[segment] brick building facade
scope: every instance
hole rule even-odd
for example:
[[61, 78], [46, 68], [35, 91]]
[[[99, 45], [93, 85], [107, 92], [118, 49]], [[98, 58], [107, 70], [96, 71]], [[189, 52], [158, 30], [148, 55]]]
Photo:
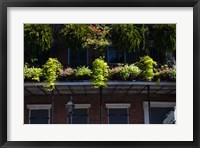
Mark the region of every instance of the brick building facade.
[[[134, 124], [140, 124], [149, 123], [149, 115], [148, 104], [150, 98], [151, 114], [154, 121], [151, 121], [151, 123], [158, 123], [161, 121], [157, 121], [157, 116], [160, 116], [160, 113], [164, 111], [165, 118], [169, 114], [172, 108], [174, 109], [176, 105], [176, 86], [172, 83], [161, 83], [159, 84], [149, 83], [150, 88], [152, 88], [149, 92], [150, 96], [148, 96], [148, 90], [144, 81], [141, 86], [134, 86], [134, 82], [130, 82], [130, 85], [120, 85], [109, 85], [105, 88], [103, 88], [102, 95], [102, 111], [100, 111], [101, 106], [100, 103], [100, 96], [99, 89], [93, 88], [90, 86], [81, 86], [81, 82], [79, 82], [79, 85], [73, 86], [75, 82], [70, 84], [66, 83], [62, 84], [62, 86], [58, 84], [53, 92], [48, 92], [40, 85], [33, 84], [25, 85], [24, 113], [24, 124], [30, 124], [33, 119], [31, 111], [36, 110], [47, 110], [48, 116], [44, 117], [48, 123], [55, 124], [65, 124], [69, 123], [69, 121], [66, 104], [70, 97], [72, 97], [73, 102], [75, 105], [75, 111], [78, 110], [78, 116], [74, 115], [74, 123], [91, 124], [99, 124], [101, 119], [101, 124], [114, 124], [115, 122], [121, 124], [125, 123]], [[159, 109], [156, 113], [153, 109]], [[117, 82], [117, 84], [124, 83], [122, 82]], [[166, 111], [165, 109], [171, 109]], [[75, 118], [80, 118], [81, 118], [76, 120]]]

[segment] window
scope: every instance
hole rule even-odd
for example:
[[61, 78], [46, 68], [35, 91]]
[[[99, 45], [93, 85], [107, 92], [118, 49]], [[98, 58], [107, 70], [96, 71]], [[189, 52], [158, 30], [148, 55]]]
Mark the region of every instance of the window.
[[125, 63], [125, 52], [122, 50], [118, 50], [114, 48], [109, 48], [107, 51], [107, 59], [108, 63]]
[[75, 107], [74, 112], [72, 118], [72, 124], [88, 124], [89, 122], [89, 117], [88, 113], [89, 113], [90, 104], [75, 104]]
[[[151, 102], [151, 124], [172, 124], [176, 123], [175, 103], [173, 102]], [[144, 110], [145, 124], [149, 124], [149, 117], [148, 106], [148, 102], [144, 102]]]
[[74, 112], [72, 119], [72, 124], [88, 124], [88, 109], [75, 109]]
[[51, 105], [27, 105], [27, 107], [29, 110], [29, 124], [49, 124], [50, 122], [50, 113]]
[[151, 107], [152, 124], [173, 124], [175, 122], [174, 117], [174, 108], [172, 107]]
[[128, 109], [130, 106], [130, 104], [106, 104], [106, 106], [108, 109], [108, 123], [111, 124], [128, 124], [129, 122]]
[[72, 67], [87, 65], [88, 64], [87, 59], [88, 61], [88, 50], [86, 49], [82, 49], [74, 50], [68, 49], [68, 64]]

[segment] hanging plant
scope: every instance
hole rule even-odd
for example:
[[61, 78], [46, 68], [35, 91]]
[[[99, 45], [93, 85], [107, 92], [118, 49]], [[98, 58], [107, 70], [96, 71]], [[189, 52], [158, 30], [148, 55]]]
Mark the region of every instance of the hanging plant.
[[24, 24], [24, 58], [25, 62], [28, 62], [29, 64], [33, 64], [38, 62], [38, 58], [43, 54], [41, 53], [45, 53], [52, 47], [53, 41], [53, 33], [52, 26], [48, 24]]
[[97, 58], [93, 63], [93, 68], [92, 79], [92, 83], [93, 83], [95, 88], [99, 88], [105, 86], [106, 86], [106, 82], [108, 81], [109, 72], [108, 71], [109, 68], [106, 62], [101, 58]]
[[45, 79], [46, 85], [46, 89], [49, 91], [53, 90], [55, 87], [55, 82], [58, 77], [60, 73], [63, 68], [60, 62], [55, 58], [49, 58], [47, 62], [43, 65], [43, 71]]
[[[137, 25], [133, 24], [114, 24], [113, 23], [111, 32], [112, 34], [112, 39], [114, 43], [114, 44], [118, 45], [121, 49], [130, 49], [128, 50], [133, 51], [137, 49], [138, 49], [143, 39], [143, 37], [139, 27]], [[145, 33], [145, 30], [142, 31]]]

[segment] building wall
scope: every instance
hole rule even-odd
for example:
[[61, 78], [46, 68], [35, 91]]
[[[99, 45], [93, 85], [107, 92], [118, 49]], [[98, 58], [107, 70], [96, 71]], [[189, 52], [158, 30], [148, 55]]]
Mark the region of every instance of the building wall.
[[[147, 95], [131, 95], [116, 94], [112, 95], [103, 95], [103, 100], [102, 119], [102, 123], [104, 124], [108, 124], [108, 120], [107, 116], [108, 114], [108, 110], [105, 105], [107, 103], [130, 103], [130, 107], [128, 111], [129, 115], [129, 123], [132, 124], [142, 124], [144, 123], [144, 119], [143, 102], [147, 100]], [[91, 106], [89, 109], [89, 123], [92, 124], [98, 124], [100, 120], [99, 113], [100, 115], [100, 99], [99, 95], [95, 94], [89, 94], [87, 95], [79, 95], [73, 96], [73, 100], [74, 104], [91, 104]], [[68, 120], [67, 117], [67, 110], [65, 106], [65, 105], [68, 100], [69, 96], [55, 95], [54, 98], [54, 111], [53, 118], [54, 124], [66, 124]], [[49, 95], [43, 96], [45, 95], [42, 95], [38, 96], [26, 96], [24, 102], [24, 123], [28, 125], [29, 119], [29, 111], [27, 108], [27, 104], [51, 104], [51, 96]], [[175, 94], [170, 96], [168, 95], [151, 95], [151, 101], [168, 102], [175, 102], [176, 98]]]

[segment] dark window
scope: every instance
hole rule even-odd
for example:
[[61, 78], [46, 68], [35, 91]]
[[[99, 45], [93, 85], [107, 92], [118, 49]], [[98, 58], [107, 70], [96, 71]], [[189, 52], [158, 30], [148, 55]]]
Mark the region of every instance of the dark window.
[[126, 51], [126, 63], [131, 64], [135, 62], [134, 59], [134, 52], [132, 51]]
[[88, 109], [75, 109], [74, 112], [72, 119], [72, 124], [88, 124]]
[[128, 124], [128, 113], [127, 108], [123, 109], [109, 109], [109, 116], [108, 114], [109, 118], [109, 124]]
[[44, 110], [40, 109], [42, 110], [31, 110], [30, 123], [31, 124], [48, 124], [49, 118], [49, 110]]
[[69, 60], [70, 58], [69, 65], [72, 67], [87, 65], [87, 49], [70, 50], [69, 48], [70, 55]]
[[110, 48], [109, 50], [108, 48], [107, 55], [108, 63], [124, 63], [125, 62], [124, 55], [124, 51], [115, 49], [114, 48]]
[[151, 110], [151, 115], [152, 119], [151, 120], [152, 124], [173, 124], [175, 123], [174, 112], [174, 108], [172, 107], [163, 107], [165, 108], [161, 107], [163, 108], [159, 107], [152, 107]]

